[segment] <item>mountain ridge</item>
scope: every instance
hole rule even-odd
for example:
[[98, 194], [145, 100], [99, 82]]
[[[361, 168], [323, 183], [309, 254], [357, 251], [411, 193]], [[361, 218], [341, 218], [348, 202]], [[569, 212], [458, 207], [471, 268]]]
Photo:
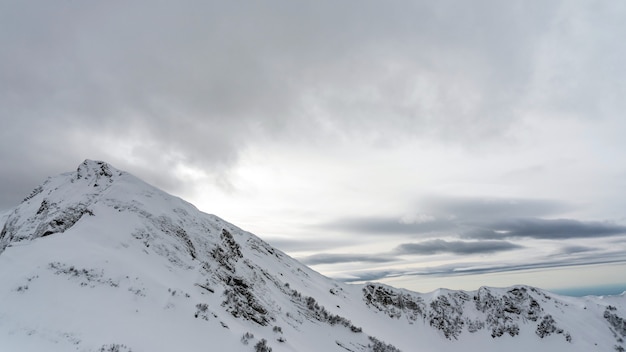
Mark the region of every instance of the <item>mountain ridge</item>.
[[311, 351], [315, 350], [342, 351], [452, 351], [469, 345], [483, 351], [507, 350], [512, 351], [568, 349], [574, 351], [623, 349], [626, 330], [624, 303], [626, 296], [577, 298], [555, 295], [523, 284], [507, 288], [481, 288], [475, 291], [438, 290], [428, 293], [419, 293], [376, 283], [356, 285], [337, 282], [314, 271], [253, 235], [213, 215], [203, 213], [190, 203], [166, 193], [102, 161], [85, 160], [76, 171], [49, 178], [6, 216], [0, 235], [0, 282], [4, 282], [0, 297], [6, 304], [0, 308], [0, 349], [17, 347], [26, 350], [132, 351], [205, 350], [212, 347], [236, 351]]

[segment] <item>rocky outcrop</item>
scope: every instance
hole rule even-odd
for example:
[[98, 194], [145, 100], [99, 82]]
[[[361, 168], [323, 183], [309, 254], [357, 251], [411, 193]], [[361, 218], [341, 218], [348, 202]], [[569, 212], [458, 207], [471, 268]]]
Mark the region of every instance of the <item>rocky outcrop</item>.
[[562, 335], [567, 341], [571, 341], [571, 335], [562, 329], [551, 315], [543, 313], [539, 300], [551, 300], [551, 298], [535, 288], [523, 286], [517, 286], [504, 291], [483, 287], [474, 292], [455, 291], [441, 290], [429, 298], [425, 295], [408, 292], [377, 284], [367, 284], [363, 289], [363, 297], [366, 305], [396, 319], [403, 317], [411, 321], [422, 320], [433, 328], [441, 332], [446, 339], [458, 339], [463, 332], [473, 333], [485, 329], [489, 330], [492, 338], [497, 338], [504, 335], [515, 336], [520, 334], [520, 325], [525, 324], [535, 324], [537, 335], [542, 338], [553, 334]]

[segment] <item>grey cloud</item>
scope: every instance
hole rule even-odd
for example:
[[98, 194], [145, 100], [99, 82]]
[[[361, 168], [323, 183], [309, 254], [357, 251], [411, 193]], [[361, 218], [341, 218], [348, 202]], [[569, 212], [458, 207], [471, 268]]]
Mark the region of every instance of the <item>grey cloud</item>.
[[481, 254], [519, 249], [524, 247], [505, 241], [448, 241], [437, 239], [415, 243], [406, 243], [401, 245], [396, 248], [396, 253], [401, 254], [408, 254], [429, 255], [443, 253], [450, 253], [462, 255]]
[[329, 264], [346, 263], [355, 262], [378, 263], [382, 263], [389, 262], [393, 261], [397, 259], [383, 255], [379, 255], [373, 254], [374, 255], [354, 254], [326, 254], [322, 253], [309, 256], [303, 258], [299, 258], [300, 261], [308, 265]]
[[500, 198], [488, 197], [442, 197], [430, 196], [417, 202], [415, 211], [420, 214], [427, 214], [415, 219], [408, 217], [379, 217], [345, 218], [321, 225], [325, 228], [368, 234], [420, 234], [424, 235], [445, 233], [454, 234], [464, 233], [470, 231], [475, 227], [483, 227], [492, 222], [510, 218], [547, 216], [573, 209], [570, 205], [557, 201], [541, 199]]
[[448, 241], [437, 239], [415, 243], [409, 243], [401, 244], [392, 251], [388, 252], [373, 254], [353, 254], [343, 253], [339, 254], [323, 253], [308, 256], [298, 259], [307, 265], [328, 264], [332, 264], [354, 262], [380, 263], [396, 261], [400, 260], [399, 256], [404, 255], [429, 255], [443, 253], [449, 253], [459, 255], [465, 255], [482, 254], [519, 249], [524, 247], [505, 241]]
[[[452, 143], [474, 141], [477, 145], [502, 134], [516, 120], [513, 106], [528, 83], [535, 44], [549, 29], [558, 7], [551, 4], [534, 5], [519, 1], [518, 6], [494, 2], [453, 3], [402, 1], [386, 4], [374, 1], [341, 3], [326, 1], [297, 4], [273, 0], [261, 6], [251, 2], [137, 2], [33, 2], [12, 2], [0, 4], [0, 40], [4, 45], [0, 60], [0, 118], [3, 122], [0, 143], [0, 160], [10, 160], [12, 154], [19, 156], [12, 167], [14, 171], [0, 182], [2, 201], [12, 206], [29, 188], [18, 179], [43, 159], [72, 159], [72, 165], [87, 157], [107, 160], [124, 168], [123, 160], [140, 160], [148, 175], [173, 169], [180, 164], [192, 165], [222, 176], [238, 159], [240, 152], [267, 138], [289, 141], [328, 142], [346, 135], [386, 141], [414, 137], [443, 139]], [[175, 185], [175, 176], [151, 176], [156, 181]], [[126, 156], [111, 148], [122, 144]], [[6, 185], [19, 190], [12, 194]]]
[[288, 252], [311, 251], [324, 251], [330, 248], [338, 248], [351, 245], [354, 242], [349, 239], [335, 239], [331, 240], [323, 239], [296, 239], [274, 238], [263, 238], [273, 246], [283, 251]]
[[463, 235], [467, 238], [482, 239], [526, 238], [545, 239], [591, 238], [596, 237], [614, 236], [626, 234], [626, 226], [616, 224], [607, 222], [586, 222], [568, 219], [547, 220], [543, 219], [514, 219], [512, 220], [504, 220], [486, 225], [488, 228], [468, 232]]
[[411, 218], [389, 217], [345, 218], [321, 226], [325, 228], [363, 234], [372, 234], [381, 236], [414, 234], [423, 237], [440, 237], [444, 235], [455, 235], [467, 239], [498, 240], [514, 238], [558, 239], [618, 236], [626, 234], [626, 226], [610, 222], [584, 221], [573, 219], [543, 219], [547, 217], [574, 209], [571, 205], [561, 202], [543, 199], [534, 199], [463, 197], [428, 197], [418, 202], [416, 209], [418, 214], [430, 214], [422, 217], [417, 216], [414, 222]]
[[[595, 40], [588, 36], [581, 40], [579, 33], [589, 30], [601, 32], [626, 33], [626, 24], [621, 19], [624, 14], [624, 7], [602, 6], [577, 6], [563, 1], [561, 5], [562, 10], [556, 19], [552, 32], [544, 38], [545, 45], [538, 52], [542, 56], [537, 60], [535, 84], [535, 89], [529, 98], [536, 104], [548, 110], [558, 110], [567, 115], [591, 119], [606, 118], [612, 114], [611, 110], [620, 106], [619, 97], [624, 95], [626, 87], [620, 78], [624, 73], [624, 69], [618, 65], [616, 60], [623, 60], [626, 52], [623, 48], [616, 48], [611, 55], [606, 55], [600, 47], [604, 40]], [[586, 48], [573, 58], [570, 54], [582, 45]], [[582, 81], [588, 83], [583, 87], [579, 86]]]
[[570, 255], [575, 254], [584, 253], [592, 251], [597, 250], [597, 248], [577, 245], [568, 245], [570, 246], [565, 246], [561, 248], [558, 254], [561, 255]]
[[[142, 169], [140, 176], [170, 190], [183, 184], [171, 170], [182, 164], [201, 168], [228, 186], [228, 169], [238, 161], [241, 151], [270, 139], [284, 143], [329, 143], [349, 137], [388, 143], [397, 140], [421, 138], [479, 147], [509, 137], [520, 110], [554, 104], [532, 97], [551, 94], [558, 105], [573, 106], [572, 102], [584, 102], [589, 116], [606, 116], [620, 101], [623, 89], [621, 68], [625, 52], [605, 39], [605, 33], [621, 33], [625, 24], [610, 5], [589, 11], [583, 6], [567, 2], [454, 2], [398, 1], [388, 5], [376, 1], [344, 2], [320, 1], [297, 5], [284, 1], [268, 1], [261, 6], [251, 2], [185, 1], [156, 3], [139, 0], [132, 3], [100, 2], [3, 2], [0, 6], [0, 38], [3, 48], [0, 58], [0, 160], [12, 170], [0, 174], [0, 206], [14, 206], [43, 177], [72, 168], [85, 158], [104, 159], [123, 168]], [[576, 58], [571, 73], [561, 61]], [[572, 83], [561, 88], [552, 85], [565, 80]], [[595, 99], [580, 99], [592, 93]], [[562, 21], [572, 15], [575, 21]], [[533, 217], [529, 212], [518, 217]]]
[[424, 209], [424, 211], [452, 217], [457, 221], [470, 222], [488, 221], [493, 219], [512, 218], [541, 217], [560, 213], [572, 209], [572, 206], [559, 201], [544, 199], [504, 198], [484, 197], [440, 197], [432, 196], [419, 201], [417, 206]]
[[454, 230], [457, 226], [455, 222], [448, 220], [442, 220], [436, 219], [418, 222], [403, 221], [400, 217], [395, 218], [391, 217], [366, 217], [364, 218], [352, 218], [340, 219], [333, 222], [319, 225], [324, 228], [348, 231], [357, 233], [386, 235], [387, 234], [424, 234], [436, 232], [449, 231]]
[[349, 273], [350, 278], [339, 278], [337, 279], [347, 283], [355, 282], [362, 282], [375, 281], [386, 278], [397, 276], [404, 275], [405, 273], [401, 271], [375, 270], [369, 270], [365, 271], [353, 272]]

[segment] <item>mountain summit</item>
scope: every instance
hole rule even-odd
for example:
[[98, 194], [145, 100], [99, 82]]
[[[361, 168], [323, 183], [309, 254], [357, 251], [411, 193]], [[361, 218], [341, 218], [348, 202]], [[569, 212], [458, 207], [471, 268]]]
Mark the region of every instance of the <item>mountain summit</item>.
[[86, 160], [73, 172], [49, 178], [0, 220], [0, 351], [135, 351], [460, 351], [624, 351], [626, 331], [626, 296], [576, 298], [556, 295], [533, 287], [483, 288], [473, 292], [442, 290], [423, 294], [375, 283], [349, 285], [324, 277], [253, 235], [215, 216], [200, 212], [195, 207], [103, 162]]

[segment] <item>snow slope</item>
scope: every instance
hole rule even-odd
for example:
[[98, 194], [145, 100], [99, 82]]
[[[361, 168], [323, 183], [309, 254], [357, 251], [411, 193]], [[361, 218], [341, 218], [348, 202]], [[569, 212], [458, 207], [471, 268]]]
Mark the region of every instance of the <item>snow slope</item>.
[[555, 295], [532, 287], [485, 288], [472, 292], [441, 290], [423, 294], [377, 284], [347, 285], [322, 276], [256, 237], [215, 216], [200, 212], [195, 207], [103, 162], [86, 160], [73, 172], [49, 178], [5, 218], [0, 241], [0, 351], [264, 351], [453, 351], [463, 350], [480, 351], [611, 351], [626, 347], [625, 296], [575, 298]]
[[12, 212], [8, 210], [6, 211], [0, 212], [0, 227], [1, 229], [4, 225], [7, 219], [11, 213]]

